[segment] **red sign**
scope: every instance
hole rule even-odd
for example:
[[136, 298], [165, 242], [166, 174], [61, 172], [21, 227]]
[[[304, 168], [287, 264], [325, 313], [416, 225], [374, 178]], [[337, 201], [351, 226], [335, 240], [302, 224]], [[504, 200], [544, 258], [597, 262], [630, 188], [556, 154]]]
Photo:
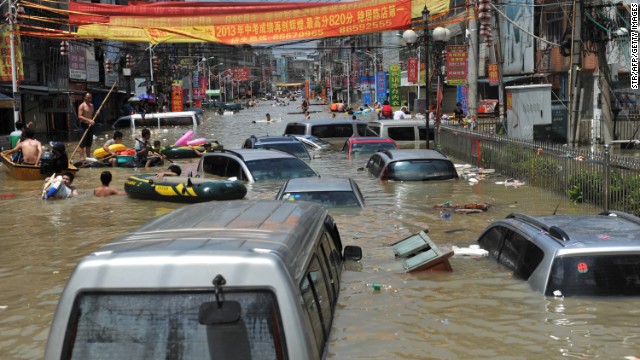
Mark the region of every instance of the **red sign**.
[[418, 81], [418, 59], [416, 58], [410, 58], [408, 59], [407, 68], [408, 82], [413, 83], [417, 83]]
[[233, 68], [229, 70], [231, 73], [232, 79], [235, 81], [248, 81], [249, 79], [249, 68]]
[[496, 86], [499, 84], [498, 65], [499, 64], [489, 64], [488, 67], [488, 77], [489, 85], [492, 86]]
[[467, 83], [467, 56], [466, 47], [463, 45], [449, 45], [446, 50], [447, 56], [446, 70], [447, 76], [447, 81], [448, 85], [463, 85]]
[[183, 84], [182, 80], [174, 80], [172, 83], [171, 107], [171, 110], [175, 112], [183, 111]]

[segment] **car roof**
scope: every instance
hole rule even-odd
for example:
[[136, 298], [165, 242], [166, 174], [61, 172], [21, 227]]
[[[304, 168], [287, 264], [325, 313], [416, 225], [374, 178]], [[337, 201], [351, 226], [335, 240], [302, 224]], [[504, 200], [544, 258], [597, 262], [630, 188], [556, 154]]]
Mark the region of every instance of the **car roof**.
[[356, 120], [346, 120], [324, 119], [316, 119], [314, 120], [308, 120], [303, 122], [299, 121], [296, 121], [290, 122], [286, 125], [294, 124], [309, 125], [315, 125], [338, 124], [365, 124], [367, 123], [362, 121]]
[[389, 142], [393, 143], [394, 141], [395, 140], [389, 138], [383, 137], [352, 137], [348, 139], [348, 141], [353, 142]]
[[[172, 117], [183, 116], [187, 115], [189, 116], [193, 115], [197, 112], [196, 111], [188, 110], [190, 111], [175, 112], [153, 113], [149, 113], [145, 114], [145, 118]], [[127, 119], [140, 119], [142, 118], [142, 114], [136, 113], [137, 114], [125, 115], [120, 117], [116, 120]]]
[[401, 149], [397, 150], [380, 150], [373, 155], [381, 153], [389, 157], [391, 161], [421, 159], [444, 160], [450, 160], [448, 157], [439, 151], [435, 150], [421, 149]]
[[400, 120], [386, 119], [382, 119], [378, 120], [370, 121], [366, 124], [370, 125], [374, 125], [376, 124], [380, 125], [382, 124], [386, 126], [403, 125], [422, 125], [426, 126], [426, 122], [422, 120], [414, 119], [404, 119]]
[[350, 178], [295, 178], [287, 181], [283, 186], [285, 192], [312, 192], [335, 191], [353, 191]]
[[299, 256], [309, 244], [302, 239], [310, 238], [306, 232], [317, 227], [317, 223], [325, 221], [326, 211], [320, 205], [308, 202], [287, 202], [271, 200], [236, 200], [216, 202], [215, 207], [208, 203], [202, 203], [183, 207], [153, 220], [134, 231], [124, 235], [101, 247], [96, 253], [109, 253], [110, 257], [142, 255], [148, 253], [157, 256], [178, 252], [192, 256], [236, 256], [250, 255], [258, 249], [262, 252], [276, 252], [281, 258], [292, 274], [296, 274], [296, 269], [303, 268], [300, 263], [304, 257]]
[[285, 135], [282, 136], [252, 136], [251, 138], [255, 139], [257, 144], [258, 143], [265, 143], [286, 142], [293, 142], [297, 143], [301, 141], [300, 140], [293, 136]]
[[549, 234], [551, 243], [546, 243], [547, 247], [556, 247], [564, 249], [563, 252], [587, 252], [591, 249], [615, 248], [630, 247], [640, 249], [640, 218], [624, 213], [611, 211], [596, 215], [558, 215], [532, 216], [516, 213], [510, 215], [504, 221], [518, 228], [522, 228], [523, 222], [539, 233], [541, 229]]
[[225, 149], [221, 151], [215, 150], [203, 154], [203, 157], [213, 156], [228, 155], [232, 155], [240, 157], [244, 162], [248, 162], [258, 160], [278, 158], [291, 158], [300, 159], [292, 154], [285, 152], [275, 150], [259, 149]]

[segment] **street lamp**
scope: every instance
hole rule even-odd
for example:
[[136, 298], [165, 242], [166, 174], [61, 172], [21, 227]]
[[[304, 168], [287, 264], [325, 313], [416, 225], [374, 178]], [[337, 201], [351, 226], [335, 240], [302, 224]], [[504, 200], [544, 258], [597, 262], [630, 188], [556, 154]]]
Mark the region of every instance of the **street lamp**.
[[208, 77], [208, 89], [211, 89], [211, 70], [214, 69], [215, 69], [215, 67], [224, 65], [224, 63], [219, 63], [211, 67], [208, 67], [209, 76]]
[[[438, 79], [437, 86], [438, 86], [437, 91], [441, 91], [440, 88], [444, 84], [441, 80], [442, 72], [442, 64], [443, 58], [442, 54], [446, 43], [450, 40], [451, 36], [451, 30], [441, 27], [436, 27], [433, 31], [432, 36], [434, 43], [434, 50], [433, 54], [434, 58], [434, 64], [436, 68], [437, 72]], [[441, 114], [441, 105], [437, 96], [436, 97], [436, 105], [435, 120], [434, 129], [438, 130], [440, 121]], [[434, 133], [434, 139], [438, 138]]]

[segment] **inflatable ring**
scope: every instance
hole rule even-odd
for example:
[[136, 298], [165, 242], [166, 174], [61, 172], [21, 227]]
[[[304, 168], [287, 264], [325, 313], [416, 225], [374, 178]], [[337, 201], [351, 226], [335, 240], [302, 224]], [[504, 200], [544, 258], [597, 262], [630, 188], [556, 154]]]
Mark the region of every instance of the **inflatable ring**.
[[[106, 151], [101, 147], [96, 149], [93, 153], [93, 157], [98, 158], [102, 158], [106, 157], [110, 155], [110, 153]], [[125, 145], [123, 144], [113, 144], [109, 146], [109, 150], [113, 152], [118, 152], [125, 151], [127, 150]]]

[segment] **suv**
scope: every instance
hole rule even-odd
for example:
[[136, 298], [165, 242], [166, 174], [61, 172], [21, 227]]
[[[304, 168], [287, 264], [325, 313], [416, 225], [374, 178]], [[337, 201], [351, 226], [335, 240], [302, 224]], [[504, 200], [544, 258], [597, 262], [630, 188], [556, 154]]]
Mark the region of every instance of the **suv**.
[[320, 177], [309, 165], [299, 158], [294, 155], [285, 152], [279, 151], [260, 149], [241, 149], [235, 150], [215, 149], [202, 155], [196, 172], [201, 174], [205, 173], [227, 178], [235, 177], [239, 180], [251, 182], [266, 180], [283, 180], [301, 177]]
[[397, 150], [399, 148], [396, 142], [390, 138], [370, 137], [353, 137], [346, 140], [343, 146], [342, 151], [347, 152], [349, 156], [363, 154], [368, 154], [373, 153], [381, 149], [393, 150]]
[[565, 215], [531, 216], [515, 212], [504, 219], [495, 221], [488, 226], [478, 239], [480, 246], [488, 251], [489, 255], [511, 270], [515, 276], [527, 281], [533, 289], [541, 292], [546, 296], [601, 296], [640, 295], [640, 218], [626, 213], [611, 211], [595, 215]]
[[382, 180], [411, 181], [440, 180], [457, 179], [458, 175], [453, 162], [445, 155], [439, 151], [435, 150], [380, 150], [372, 155], [368, 161], [366, 167], [371, 174]]
[[310, 160], [311, 156], [306, 147], [299, 139], [293, 136], [263, 136], [257, 137], [254, 135], [244, 141], [242, 148], [247, 149], [273, 149], [288, 152], [302, 159]]
[[131, 358], [160, 359], [286, 359], [320, 360], [326, 356], [332, 322], [336, 313], [342, 271], [345, 260], [359, 260], [363, 253], [359, 247], [343, 246], [338, 229], [333, 219], [321, 205], [307, 202], [286, 202], [270, 200], [245, 201], [237, 200], [217, 203], [213, 206], [205, 203], [184, 207], [160, 217], [102, 247], [79, 262], [62, 293], [51, 327], [45, 353], [45, 359]]

